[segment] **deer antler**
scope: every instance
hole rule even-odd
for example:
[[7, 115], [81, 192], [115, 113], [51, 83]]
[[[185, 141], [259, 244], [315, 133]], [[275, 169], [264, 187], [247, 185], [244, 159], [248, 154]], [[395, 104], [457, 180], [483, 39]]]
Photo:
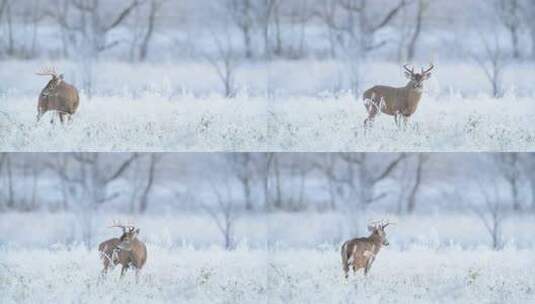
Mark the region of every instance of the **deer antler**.
[[49, 76], [58, 77], [58, 74], [55, 68], [55, 67], [50, 66], [52, 67], [46, 67], [41, 70], [42, 71], [36, 72], [36, 75], [45, 76]]
[[368, 223], [368, 227], [376, 229], [380, 227], [382, 229], [386, 228], [387, 226], [391, 224], [396, 224], [394, 223], [383, 219], [381, 220], [369, 221]]
[[122, 228], [124, 234], [125, 232], [126, 234], [127, 228], [129, 232], [133, 231], [135, 228], [136, 227], [130, 224], [124, 225], [122, 224], [118, 221], [114, 220], [109, 228]]
[[431, 63], [429, 68], [428, 69], [424, 71], [423, 67], [421, 68], [422, 72], [422, 74], [426, 74], [430, 72], [434, 67], [435, 66]]
[[404, 64], [406, 65], [403, 65], [404, 69], [408, 72], [412, 74], [410, 75], [414, 74], [414, 69], [412, 66], [410, 70], [408, 67], [408, 64]]

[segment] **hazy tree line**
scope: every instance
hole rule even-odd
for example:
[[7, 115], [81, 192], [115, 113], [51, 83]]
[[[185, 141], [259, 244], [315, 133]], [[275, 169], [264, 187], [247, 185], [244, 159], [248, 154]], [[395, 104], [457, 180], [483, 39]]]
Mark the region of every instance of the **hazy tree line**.
[[435, 211], [467, 213], [479, 218], [489, 234], [494, 249], [503, 247], [503, 220], [512, 215], [535, 211], [535, 154], [525, 153], [444, 154], [440, 153], [230, 153], [189, 155], [172, 153], [1, 153], [0, 158], [0, 212], [60, 211], [76, 214], [83, 242], [89, 247], [93, 245], [94, 215], [113, 204], [116, 213], [142, 214], [150, 210], [157, 212], [164, 210], [203, 212], [212, 219], [220, 232], [225, 248], [230, 249], [235, 245], [234, 228], [238, 218], [248, 213], [291, 212], [313, 211], [358, 214], [377, 207], [376, 211], [401, 214]]
[[[123, 153], [118, 154], [80, 153], [51, 154], [43, 153], [33, 154], [3, 153], [0, 157], [0, 211], [14, 210], [25, 211], [38, 210], [73, 210], [79, 208], [96, 210], [112, 201], [118, 202], [122, 212], [142, 213], [155, 206], [173, 201], [176, 208], [213, 206], [215, 199], [230, 201], [236, 210], [259, 211], [344, 210], [348, 207], [364, 210], [377, 204], [386, 205], [391, 212], [410, 213], [421, 208], [438, 206], [439, 202], [427, 202], [421, 195], [430, 189], [444, 191], [445, 208], [456, 208], [458, 202], [472, 200], [467, 194], [476, 190], [464, 181], [474, 181], [474, 185], [485, 190], [496, 188], [502, 196], [507, 209], [518, 211], [535, 210], [535, 155], [527, 153], [484, 154], [470, 158], [446, 154], [404, 153], [240, 153], [195, 156], [191, 159], [179, 154]], [[167, 202], [154, 201], [155, 189], [159, 189], [158, 200], [167, 195]], [[162, 189], [171, 190], [163, 194]]]
[[[221, 40], [225, 35], [221, 33], [229, 30], [239, 33], [240, 45], [235, 51], [240, 58], [259, 58], [270, 59], [276, 57], [296, 59], [314, 55], [335, 58], [363, 56], [382, 48], [392, 48], [397, 50], [397, 59], [404, 62], [412, 60], [419, 50], [419, 41], [426, 31], [439, 23], [446, 27], [466, 13], [477, 15], [479, 21], [484, 20], [509, 33], [511, 56], [515, 58], [528, 57], [535, 59], [535, 22], [532, 17], [535, 12], [535, 2], [528, 0], [483, 0], [459, 1], [457, 16], [441, 16], [441, 1], [431, 0], [396, 0], [392, 1], [350, 0], [228, 0], [206, 1], [142, 0], [103, 1], [99, 0], [30, 0], [26, 1], [0, 0], [0, 27], [2, 34], [0, 41], [0, 53], [2, 57], [23, 58], [33, 58], [45, 55], [60, 58], [96, 58], [122, 44], [130, 61], [142, 61], [148, 59], [155, 32], [170, 28], [169, 35], [195, 27], [204, 29], [216, 24], [218, 31], [214, 34]], [[54, 27], [56, 34], [51, 42], [40, 39], [43, 26]], [[310, 31], [321, 31], [323, 41], [309, 41]], [[378, 33], [386, 29], [394, 30], [398, 39], [386, 38]], [[531, 37], [531, 50], [524, 51], [521, 42], [522, 37]], [[488, 13], [477, 13], [480, 7], [488, 7]], [[121, 36], [113, 35], [113, 31], [123, 31]], [[198, 55], [202, 56], [202, 50], [193, 50]], [[43, 48], [51, 53], [43, 54]]]

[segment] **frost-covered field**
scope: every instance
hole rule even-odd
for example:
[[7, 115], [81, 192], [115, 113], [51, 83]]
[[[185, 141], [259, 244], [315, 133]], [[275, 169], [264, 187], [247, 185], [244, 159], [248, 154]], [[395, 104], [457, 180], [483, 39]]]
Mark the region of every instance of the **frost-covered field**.
[[535, 300], [534, 251], [507, 249], [497, 252], [486, 249], [464, 250], [455, 247], [435, 249], [423, 247], [415, 247], [404, 250], [388, 247], [379, 255], [368, 278], [359, 273], [348, 280], [343, 279], [338, 248], [266, 250], [241, 248], [228, 252], [215, 248], [200, 250], [189, 248], [164, 248], [148, 244], [149, 258], [139, 282], [135, 282], [132, 272], [120, 281], [118, 268], [104, 280], [99, 279], [100, 264], [95, 250], [89, 251], [82, 248], [22, 249], [13, 248], [0, 250], [0, 285], [2, 289], [2, 303], [158, 303], [162, 302], [171, 303], [183, 302], [192, 303], [379, 303], [503, 303], [526, 303]]
[[424, 96], [417, 112], [412, 116], [407, 129], [396, 128], [393, 117], [385, 115], [377, 115], [373, 129], [365, 132], [362, 126], [366, 115], [361, 102], [355, 100], [349, 93], [336, 98], [330, 97], [320, 99], [294, 98], [275, 103], [270, 113], [269, 136], [272, 149], [283, 151], [291, 150], [306, 151], [430, 151], [526, 151], [535, 149], [535, 127], [532, 118], [535, 113], [535, 105], [531, 98], [520, 98], [508, 97], [498, 100], [482, 96], [478, 97], [464, 98], [458, 95], [439, 97]]
[[[396, 219], [396, 225], [389, 228], [387, 236], [392, 245], [380, 251], [368, 278], [359, 273], [347, 280], [343, 278], [339, 250], [342, 241], [352, 235], [342, 228], [347, 226], [347, 216], [336, 213], [300, 213], [239, 216], [236, 225], [237, 248], [228, 252], [220, 248], [221, 238], [213, 222], [204, 214], [158, 215], [144, 215], [133, 219], [142, 232], [140, 238], [147, 243], [148, 261], [137, 284], [133, 272], [119, 280], [119, 266], [103, 281], [99, 276], [101, 265], [94, 244], [90, 250], [76, 242], [77, 235], [70, 236], [71, 242], [65, 241], [71, 230], [77, 230], [76, 217], [70, 214], [28, 213], [3, 213], [0, 221], [0, 303], [162, 303], [313, 303], [503, 303], [527, 303], [535, 300], [534, 275], [535, 260], [534, 223], [532, 215], [508, 217], [504, 224], [505, 249], [496, 251], [489, 249], [488, 235], [476, 217], [461, 214], [404, 216]], [[94, 243], [116, 235], [118, 231], [105, 227], [110, 218], [120, 218], [120, 215], [96, 214], [94, 224]]]
[[351, 94], [321, 98], [311, 97], [292, 97], [282, 100], [270, 100], [258, 97], [239, 96], [233, 99], [226, 99], [216, 96], [199, 99], [190, 95], [178, 96], [170, 98], [148, 93], [139, 99], [129, 99], [123, 96], [97, 97], [83, 104], [70, 125], [61, 126], [57, 117], [55, 126], [48, 122], [54, 116], [50, 112], [39, 124], [35, 123], [35, 102], [33, 98], [2, 101], [2, 111], [10, 113], [10, 118], [1, 117], [0, 146], [3, 151], [132, 151], [248, 151], [529, 151], [535, 148], [535, 125], [532, 120], [535, 113], [535, 104], [531, 98], [506, 97], [498, 100], [485, 97], [463, 98], [459, 96], [435, 97], [425, 96], [419, 109], [405, 130], [397, 128], [392, 117], [378, 115], [374, 128], [366, 134], [361, 126], [366, 114], [360, 101], [355, 101]]
[[[214, 151], [263, 150], [266, 143], [266, 123], [265, 100], [258, 99], [252, 100], [240, 97], [230, 100], [219, 97], [199, 99], [189, 96], [182, 96], [170, 99], [156, 94], [147, 94], [138, 99], [122, 96], [98, 96], [87, 102], [82, 103], [71, 124], [62, 126], [53, 113], [47, 113], [40, 122], [35, 124], [36, 107], [34, 98], [17, 99], [11, 102], [4, 101], [2, 111], [10, 113], [9, 120], [5, 116], [0, 119], [0, 146], [2, 151], [131, 151]], [[55, 117], [55, 124], [50, 124], [50, 120]]]
[[[535, 110], [532, 69], [531, 65], [511, 67], [504, 76], [505, 97], [496, 99], [488, 96], [488, 86], [480, 70], [471, 65], [450, 63], [437, 66], [434, 76], [426, 85], [426, 90], [419, 107], [406, 131], [396, 127], [391, 116], [379, 116], [373, 130], [364, 135], [362, 124], [366, 116], [362, 101], [350, 93], [349, 75], [340, 62], [301, 61], [296, 63], [290, 62], [276, 62], [265, 65], [250, 63], [237, 71], [236, 80], [239, 92], [236, 98], [228, 99], [221, 97], [221, 85], [209, 65], [201, 63], [155, 64], [99, 63], [94, 67], [93, 94], [91, 99], [83, 92], [80, 108], [72, 124], [65, 126], [48, 124], [54, 114], [48, 113], [39, 124], [35, 124], [36, 110], [36, 97], [45, 80], [32, 74], [42, 62], [6, 62], [6, 69], [0, 72], [0, 150], [5, 151], [223, 151], [511, 151], [526, 151], [535, 149]], [[360, 76], [362, 89], [378, 83], [400, 86], [406, 83], [397, 64], [368, 62], [363, 70], [367, 72]], [[66, 74], [66, 79], [76, 84], [82, 82], [82, 68], [71, 62], [59, 62]], [[28, 77], [25, 82], [16, 81], [12, 76], [13, 70]]]

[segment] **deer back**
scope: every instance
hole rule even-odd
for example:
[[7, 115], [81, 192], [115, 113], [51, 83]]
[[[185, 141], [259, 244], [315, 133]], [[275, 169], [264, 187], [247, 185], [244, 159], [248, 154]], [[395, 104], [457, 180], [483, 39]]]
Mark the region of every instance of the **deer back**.
[[[120, 244], [120, 242], [119, 238], [113, 238], [107, 240], [100, 243], [98, 249], [100, 253], [102, 258], [111, 259], [112, 259], [114, 249]], [[117, 264], [117, 262], [114, 263]]]
[[121, 247], [119, 243], [119, 249], [117, 252], [118, 259], [118, 263], [122, 264], [122, 265], [126, 266], [131, 264], [136, 268], [141, 269], [144, 265], [146, 261], [147, 257], [147, 250], [145, 244], [137, 239], [134, 239], [128, 247]]
[[79, 105], [79, 95], [77, 89], [73, 86], [63, 81], [53, 88], [48, 85], [42, 90], [39, 96], [39, 108], [45, 111], [54, 110], [68, 113], [73, 114], [77, 109]]
[[363, 97], [364, 100], [370, 100], [375, 106], [379, 106], [382, 112], [387, 114], [394, 115], [399, 112], [403, 113], [403, 109], [407, 108], [408, 100], [408, 96], [407, 92], [404, 87], [400, 88], [388, 86], [379, 85], [371, 88], [364, 92]]
[[353, 239], [348, 241], [343, 244], [343, 258], [344, 264], [348, 261], [357, 266], [357, 268], [364, 268], [367, 264], [370, 258], [377, 255], [382, 246], [381, 241], [374, 238], [370, 236], [370, 237], [359, 238]]
[[131, 252], [130, 250], [131, 256], [131, 262], [135, 267], [139, 269], [143, 267], [146, 261], [147, 257], [147, 250], [145, 244], [137, 239], [134, 239], [131, 245]]

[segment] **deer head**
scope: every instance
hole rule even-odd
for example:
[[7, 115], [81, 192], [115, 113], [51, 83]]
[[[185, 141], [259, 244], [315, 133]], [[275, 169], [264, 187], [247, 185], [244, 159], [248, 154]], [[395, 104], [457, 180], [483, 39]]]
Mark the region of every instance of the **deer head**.
[[368, 222], [368, 230], [372, 233], [372, 237], [374, 237], [378, 239], [382, 244], [382, 245], [387, 246], [389, 245], [389, 241], [386, 238], [385, 228], [389, 225], [391, 224], [391, 223], [384, 220], [370, 222]]
[[51, 76], [52, 78], [45, 87], [44, 91], [42, 92], [47, 93], [55, 89], [63, 80], [63, 74], [58, 74], [55, 68], [53, 67], [43, 68], [40, 72], [35, 73], [37, 74], [35, 75], [46, 76]]
[[139, 234], [140, 230], [138, 227], [136, 230], [135, 226], [131, 225], [125, 225], [121, 224], [118, 222], [113, 222], [115, 223], [109, 227], [112, 228], [121, 228], [123, 232], [122, 236], [119, 238], [120, 242], [116, 247], [123, 250], [130, 250], [131, 248], [132, 241], [136, 239], [136, 238]]
[[405, 72], [405, 76], [410, 80], [407, 86], [412, 88], [415, 89], [422, 89], [423, 87], [423, 82], [431, 77], [431, 71], [434, 67], [435, 66], [431, 63], [429, 68], [425, 70], [422, 67], [420, 73], [414, 72], [414, 67], [409, 69], [408, 65], [404, 65]]

